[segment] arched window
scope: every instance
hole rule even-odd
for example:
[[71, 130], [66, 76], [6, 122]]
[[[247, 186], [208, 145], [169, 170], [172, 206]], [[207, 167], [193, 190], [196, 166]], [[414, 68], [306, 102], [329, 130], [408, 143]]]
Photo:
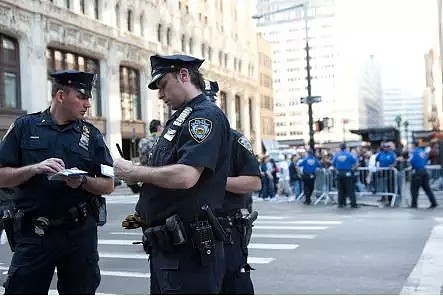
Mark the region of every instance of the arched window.
[[71, 0], [65, 0], [66, 2], [66, 8], [69, 9], [70, 9], [71, 5], [69, 4], [71, 4]]
[[97, 19], [98, 20], [100, 16], [99, 13], [100, 15], [100, 7], [99, 9], [100, 0], [95, 0], [94, 3], [94, 13], [95, 19]]
[[140, 75], [138, 70], [128, 67], [124, 66], [120, 66], [120, 90], [121, 100], [122, 116], [122, 120], [141, 120], [141, 111], [140, 88]]
[[129, 9], [127, 13], [127, 29], [130, 33], [131, 31], [132, 33], [133, 27], [132, 10]]
[[116, 26], [119, 30], [120, 28], [120, 8], [119, 4], [116, 4], [115, 9], [116, 22]]
[[235, 95], [235, 106], [236, 124], [236, 128], [237, 130], [241, 130], [242, 129], [241, 122], [241, 99], [239, 95]]
[[85, 14], [86, 9], [85, 6], [85, 0], [80, 0], [80, 7], [81, 13]]
[[157, 37], [159, 42], [161, 43], [162, 41], [162, 25], [160, 24], [158, 24], [157, 31]]
[[167, 31], [166, 37], [167, 45], [170, 46], [171, 44], [171, 28], [168, 28]]

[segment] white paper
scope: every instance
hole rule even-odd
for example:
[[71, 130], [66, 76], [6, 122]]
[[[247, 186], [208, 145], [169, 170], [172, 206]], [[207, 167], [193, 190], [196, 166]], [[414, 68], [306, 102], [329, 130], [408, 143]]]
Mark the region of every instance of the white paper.
[[109, 177], [114, 177], [114, 172], [113, 167], [107, 165], [101, 164], [100, 167], [102, 176], [103, 175]]
[[57, 180], [63, 180], [63, 177], [68, 176], [77, 176], [86, 175], [89, 173], [87, 172], [76, 168], [72, 168], [70, 169], [66, 169], [62, 171], [52, 175], [48, 176], [48, 180], [52, 181]]

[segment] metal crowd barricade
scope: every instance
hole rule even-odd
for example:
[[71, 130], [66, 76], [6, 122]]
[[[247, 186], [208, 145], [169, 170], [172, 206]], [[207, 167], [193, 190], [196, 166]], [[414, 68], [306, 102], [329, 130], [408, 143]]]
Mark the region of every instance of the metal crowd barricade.
[[[377, 168], [371, 171], [368, 167], [360, 167], [354, 174], [356, 183], [355, 187], [356, 197], [359, 198], [366, 196], [381, 196], [388, 197], [392, 195], [391, 206], [394, 206], [399, 192], [399, 184], [398, 171], [394, 168]], [[327, 196], [338, 195], [337, 189], [336, 172], [330, 170], [327, 185], [328, 191]]]
[[[426, 170], [429, 176], [429, 183], [430, 187], [433, 192], [443, 192], [443, 171], [441, 165], [426, 165]], [[405, 176], [402, 186], [402, 191], [409, 194], [403, 194], [404, 198], [405, 196], [405, 200], [409, 203], [411, 202], [410, 189], [410, 185], [411, 177], [413, 173], [413, 168], [409, 167], [403, 171]]]
[[332, 170], [323, 168], [319, 170], [318, 169], [316, 176], [316, 178], [314, 186], [314, 190], [313, 194], [316, 198], [315, 205], [322, 201], [323, 200], [326, 205], [330, 200], [333, 204], [335, 201], [331, 195], [329, 194], [329, 190], [331, 186], [331, 171]]

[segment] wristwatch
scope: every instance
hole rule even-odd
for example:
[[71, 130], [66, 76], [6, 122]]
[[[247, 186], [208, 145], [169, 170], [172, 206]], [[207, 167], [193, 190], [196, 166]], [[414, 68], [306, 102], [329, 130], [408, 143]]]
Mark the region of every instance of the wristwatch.
[[88, 180], [86, 179], [88, 178], [84, 175], [82, 176], [82, 180], [78, 188], [83, 189], [84, 185], [86, 185]]

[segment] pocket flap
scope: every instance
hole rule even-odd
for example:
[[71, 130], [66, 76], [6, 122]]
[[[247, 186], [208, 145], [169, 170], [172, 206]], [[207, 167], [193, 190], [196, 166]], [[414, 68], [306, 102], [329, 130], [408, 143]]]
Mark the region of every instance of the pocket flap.
[[40, 139], [28, 138], [30, 139], [26, 139], [22, 140], [22, 148], [25, 149], [31, 150], [44, 149], [48, 149], [48, 141], [44, 139]]

